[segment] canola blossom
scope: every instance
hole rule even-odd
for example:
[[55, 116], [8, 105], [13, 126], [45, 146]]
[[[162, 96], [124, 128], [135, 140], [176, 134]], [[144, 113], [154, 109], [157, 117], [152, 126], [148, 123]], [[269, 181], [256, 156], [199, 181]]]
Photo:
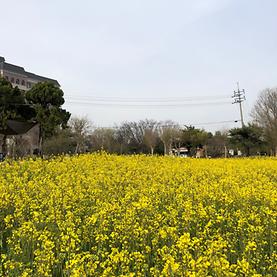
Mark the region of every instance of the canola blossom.
[[174, 276], [276, 276], [276, 214], [277, 159], [271, 158], [235, 159], [185, 159], [173, 157], [153, 157], [141, 155], [129, 156], [118, 156], [102, 153], [76, 156], [62, 156], [47, 160], [26, 160], [0, 163], [0, 276]]

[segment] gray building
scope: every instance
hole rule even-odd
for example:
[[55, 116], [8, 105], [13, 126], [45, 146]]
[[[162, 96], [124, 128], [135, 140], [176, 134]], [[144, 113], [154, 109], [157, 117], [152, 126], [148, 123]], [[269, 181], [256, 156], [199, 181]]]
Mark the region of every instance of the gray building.
[[4, 77], [6, 79], [11, 83], [13, 87], [17, 86], [20, 90], [25, 91], [27, 91], [32, 88], [33, 85], [40, 82], [44, 82], [48, 81], [54, 83], [56, 86], [60, 87], [60, 86], [57, 80], [52, 79], [34, 74], [35, 73], [28, 72], [22, 67], [5, 62], [5, 58], [0, 56], [0, 77]]

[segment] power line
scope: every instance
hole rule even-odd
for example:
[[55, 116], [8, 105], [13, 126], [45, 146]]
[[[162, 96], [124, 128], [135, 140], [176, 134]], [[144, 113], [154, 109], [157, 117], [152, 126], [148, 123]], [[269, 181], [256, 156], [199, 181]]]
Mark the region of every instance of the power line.
[[217, 105], [230, 104], [229, 100], [231, 96], [225, 95], [198, 96], [190, 97], [169, 97], [163, 98], [159, 97], [153, 98], [140, 98], [118, 97], [101, 97], [93, 95], [80, 97], [78, 96], [68, 95], [66, 98], [66, 104], [87, 105], [97, 106], [118, 107], [122, 108], [126, 107], [133, 108], [175, 108], [187, 106], [202, 106]]
[[229, 120], [227, 121], [210, 122], [200, 123], [191, 124], [192, 126], [196, 125], [194, 126], [199, 125], [214, 125], [228, 123], [236, 123], [240, 121], [241, 120]]
[[[159, 125], [159, 127], [170, 127], [193, 126], [211, 125], [217, 125], [227, 123], [236, 123], [240, 121], [241, 120], [228, 120], [224, 121], [220, 121], [210, 122], [197, 123], [181, 124], [175, 123], [177, 124], [173, 124]], [[93, 129], [118, 129], [121, 127], [116, 125], [114, 126], [94, 126]]]
[[[127, 107], [134, 108], [172, 108], [195, 106], [209, 106], [222, 105], [231, 104], [231, 102], [229, 101], [210, 101], [200, 102], [202, 101], [194, 102], [166, 102], [168, 103], [163, 102], [159, 103], [160, 102], [152, 102], [148, 103], [144, 102], [135, 103], [131, 102], [108, 102], [86, 101], [77, 101], [71, 100], [69, 101], [65, 101], [64, 105], [68, 104], [85, 105], [114, 107], [129, 108]], [[23, 103], [8, 103], [15, 106], [32, 106], [31, 104]]]
[[66, 101], [65, 104], [89, 105], [94, 106], [103, 106], [114, 107], [118, 107], [149, 108], [174, 108], [188, 106], [208, 106], [231, 104], [231, 102], [229, 101], [218, 101], [210, 102], [212, 101], [206, 102], [202, 102], [188, 103], [184, 102], [174, 103], [124, 103], [104, 102], [84, 101]]
[[230, 99], [230, 95], [221, 95], [205, 96], [185, 97], [176, 97], [156, 98], [139, 98], [119, 97], [108, 97], [88, 96], [82, 96], [66, 95], [68, 96], [64, 98], [66, 98], [73, 101], [87, 101], [87, 100], [95, 102], [147, 102], [176, 102], [197, 101], [201, 101], [215, 99], [215, 100]]

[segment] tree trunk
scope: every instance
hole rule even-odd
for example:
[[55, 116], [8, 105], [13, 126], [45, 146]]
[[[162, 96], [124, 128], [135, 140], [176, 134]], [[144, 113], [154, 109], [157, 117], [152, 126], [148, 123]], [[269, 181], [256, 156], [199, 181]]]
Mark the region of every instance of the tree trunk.
[[79, 143], [77, 143], [75, 150], [75, 154], [77, 154], [79, 151]]
[[168, 154], [172, 153], [172, 140], [169, 144], [168, 150]]
[[13, 140], [11, 150], [11, 155], [14, 160], [16, 157], [16, 136], [13, 136], [12, 139]]
[[205, 144], [204, 149], [204, 153], [206, 159], [208, 156], [207, 144], [206, 146]]
[[154, 153], [154, 148], [152, 146], [151, 148], [151, 153], [152, 157]]
[[164, 145], [164, 155], [167, 155], [167, 146], [165, 142]]
[[2, 152], [5, 156], [7, 153], [7, 146], [6, 142], [7, 136], [5, 135], [3, 135], [2, 141], [3, 139], [2, 144]]
[[250, 155], [250, 147], [246, 147], [246, 154], [248, 158]]

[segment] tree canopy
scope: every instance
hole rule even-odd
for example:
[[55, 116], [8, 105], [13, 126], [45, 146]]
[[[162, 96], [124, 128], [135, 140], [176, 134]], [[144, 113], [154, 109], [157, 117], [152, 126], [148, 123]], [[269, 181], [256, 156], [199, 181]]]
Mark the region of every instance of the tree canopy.
[[263, 136], [263, 130], [259, 126], [252, 124], [247, 125], [249, 126], [245, 126], [241, 128], [234, 128], [229, 131], [229, 137], [231, 144], [238, 147], [242, 147], [246, 156], [249, 156], [251, 153], [256, 154], [255, 151], [259, 150], [265, 143]]
[[185, 127], [182, 131], [181, 142], [182, 140], [182, 145], [186, 147], [189, 151], [194, 150], [198, 147], [202, 148], [207, 142], [208, 138], [212, 136], [212, 134], [205, 131], [206, 130], [196, 128], [193, 126], [185, 126]]
[[5, 130], [7, 126], [7, 120], [17, 120], [26, 121], [30, 120], [35, 117], [35, 112], [33, 108], [25, 102], [24, 96], [20, 90], [17, 87], [13, 88], [11, 84], [4, 78], [0, 78], [0, 129]]
[[36, 112], [36, 121], [40, 124], [41, 132], [41, 138], [44, 139], [51, 136], [55, 134], [57, 127], [65, 128], [68, 121], [70, 117], [70, 113], [60, 107], [64, 104], [63, 91], [50, 82], [45, 82], [43, 83], [39, 83], [33, 86], [30, 90], [26, 92], [26, 99], [34, 108]]

